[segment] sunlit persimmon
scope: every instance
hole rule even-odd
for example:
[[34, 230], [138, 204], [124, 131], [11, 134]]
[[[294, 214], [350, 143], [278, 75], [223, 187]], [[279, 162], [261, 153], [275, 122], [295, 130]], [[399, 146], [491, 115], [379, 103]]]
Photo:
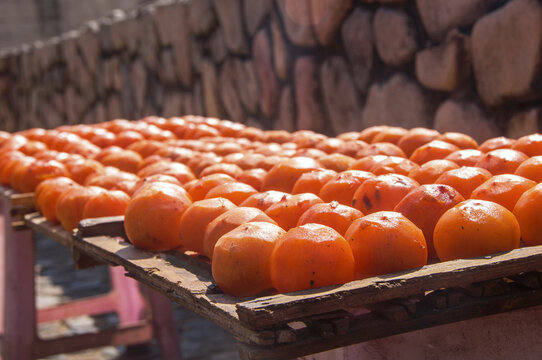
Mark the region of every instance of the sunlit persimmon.
[[453, 162], [460, 166], [476, 166], [477, 162], [485, 155], [480, 150], [474, 149], [463, 149], [461, 150], [455, 151], [447, 156], [445, 159]]
[[534, 156], [521, 163], [517, 169], [516, 168], [515, 174], [526, 178], [534, 181], [538, 183], [542, 182], [542, 156]]
[[274, 204], [267, 208], [265, 212], [270, 217], [283, 229], [288, 230], [296, 226], [298, 221], [302, 214], [312, 206], [318, 203], [323, 203], [322, 199], [315, 195], [310, 193], [303, 193], [289, 196]]
[[217, 164], [211, 165], [205, 168], [200, 172], [199, 177], [204, 177], [213, 174], [217, 173], [221, 173], [229, 175], [234, 178], [242, 174], [243, 170], [238, 166], [234, 164], [219, 163]]
[[380, 143], [373, 143], [367, 146], [362, 149], [356, 154], [356, 158], [360, 158], [373, 155], [386, 155], [391, 156], [406, 157], [403, 151], [398, 146], [391, 143], [382, 142]]
[[[337, 153], [340, 148], [344, 143], [345, 141], [338, 138], [328, 138], [319, 142], [315, 147], [316, 149], [321, 150], [329, 154]], [[355, 138], [351, 140], [355, 140], [357, 138]]]
[[484, 154], [475, 166], [487, 169], [490, 172], [494, 175], [505, 174], [513, 174], [522, 162], [528, 159], [528, 156], [519, 151], [511, 149], [497, 149]]
[[41, 151], [46, 150], [48, 149], [47, 145], [42, 142], [36, 141], [28, 141], [22, 145], [18, 150], [26, 155], [32, 156]]
[[427, 246], [422, 231], [402, 214], [390, 211], [381, 211], [363, 217], [354, 221], [345, 234], [345, 238], [350, 246], [355, 260], [355, 278], [358, 279], [422, 267], [427, 263]]
[[253, 207], [265, 211], [272, 205], [281, 201], [284, 201], [293, 195], [283, 192], [271, 190], [267, 191], [254, 194], [249, 197], [243, 202], [239, 206], [246, 207]]
[[290, 141], [291, 137], [290, 133], [284, 130], [269, 130], [265, 132], [265, 133], [263, 141], [265, 142], [284, 143]]
[[350, 170], [355, 170], [368, 171], [372, 168], [377, 164], [383, 161], [389, 157], [386, 155], [371, 155], [373, 156], [369, 156], [360, 158], [353, 163], [349, 169]]
[[436, 224], [433, 240], [436, 253], [441, 261], [482, 256], [515, 249], [519, 247], [520, 241], [520, 226], [512, 213], [504, 207], [494, 202], [474, 199], [470, 199], [463, 202], [446, 211]]
[[100, 174], [88, 176], [85, 182], [84, 186], [97, 186], [109, 190], [118, 190], [123, 191], [129, 195], [133, 194], [135, 185], [140, 178], [135, 175], [130, 173], [119, 171], [120, 172], [111, 173], [105, 172]]
[[269, 170], [264, 179], [262, 190], [275, 190], [287, 192], [291, 192], [295, 183], [303, 173], [311, 171], [320, 167], [319, 163], [315, 159], [304, 157], [295, 157], [290, 159], [284, 160], [274, 166]]
[[456, 146], [461, 149], [478, 149], [478, 144], [475, 139], [470, 136], [469, 135], [457, 132], [446, 132], [438, 136], [437, 140], [447, 142]]
[[439, 159], [443, 159], [455, 151], [460, 150], [460, 148], [453, 144], [438, 140], [434, 140], [421, 146], [415, 150], [412, 154], [409, 159], [414, 162], [420, 165], [432, 160]]
[[402, 214], [422, 230], [427, 245], [428, 259], [436, 259], [437, 257], [433, 244], [433, 233], [437, 222], [445, 211], [465, 200], [463, 196], [456, 190], [448, 185], [438, 184], [426, 184], [414, 189], [405, 196], [397, 205], [393, 210]]
[[251, 186], [258, 191], [260, 191], [262, 187], [265, 176], [268, 173], [264, 169], [258, 168], [251, 169], [245, 170], [235, 179], [238, 181], [246, 184]]
[[542, 155], [542, 134], [536, 133], [535, 134], [527, 135], [520, 138], [516, 140], [512, 146], [512, 149], [522, 152], [530, 157]]
[[284, 293], [330, 285], [335, 285], [349, 282], [354, 279], [354, 257], [347, 241], [337, 232], [331, 228], [320, 224], [306, 224], [292, 229], [283, 236], [277, 240], [271, 258], [271, 277], [274, 288]]
[[65, 166], [60, 162], [53, 160], [49, 160], [45, 161], [41, 160], [37, 160], [28, 166], [22, 175], [18, 180], [19, 182], [16, 187], [19, 192], [26, 193], [33, 192], [39, 183], [49, 178], [60, 177], [69, 177], [70, 175]]
[[407, 157], [410, 157], [413, 152], [419, 147], [426, 144], [435, 139], [439, 136], [439, 132], [435, 130], [419, 127], [411, 129], [401, 137], [397, 143], [398, 146], [403, 150]]
[[390, 127], [386, 125], [375, 125], [377, 126], [373, 126], [363, 129], [358, 135], [358, 139], [364, 141], [368, 143], [372, 143], [374, 137], [384, 130]]
[[494, 150], [504, 148], [511, 148], [515, 141], [514, 139], [506, 138], [508, 137], [500, 136], [502, 137], [497, 137], [489, 139], [485, 141], [481, 144], [479, 145], [478, 150], [479, 150], [484, 153]]
[[169, 175], [174, 177], [182, 184], [183, 184], [196, 178], [192, 172], [189, 167], [183, 164], [166, 160], [157, 162], [139, 170], [136, 174], [140, 177], [145, 177], [160, 174], [165, 175]]
[[209, 190], [206, 195], [205, 199], [220, 197], [225, 198], [237, 205], [239, 205], [249, 197], [254, 194], [259, 192], [251, 186], [247, 184], [235, 181], [233, 182], [227, 182], [216, 186]]
[[101, 173], [105, 167], [101, 163], [95, 160], [89, 159], [82, 159], [77, 161], [67, 162], [66, 167], [70, 173], [70, 177], [75, 181], [80, 184], [84, 184], [87, 177], [92, 174]]
[[227, 199], [219, 197], [216, 198], [206, 199], [194, 202], [184, 213], [181, 219], [180, 230], [180, 235], [181, 243], [184, 249], [194, 251], [203, 254], [204, 252], [204, 236], [207, 225], [220, 215], [229, 210], [236, 208], [236, 205]]
[[126, 172], [135, 173], [139, 170], [140, 166], [143, 161], [142, 157], [137, 153], [133, 151], [129, 150], [124, 150], [122, 151], [113, 153], [101, 159], [101, 164], [108, 166], [112, 166]]
[[413, 189], [419, 186], [419, 183], [412, 179], [403, 175], [395, 174], [387, 174], [367, 179], [355, 192], [352, 201], [352, 206], [365, 214], [369, 214], [380, 211], [392, 211], [398, 203]]
[[454, 169], [458, 169], [460, 166], [453, 162], [449, 160], [441, 159], [435, 159], [437, 160], [432, 160], [425, 163], [418, 168], [414, 169], [407, 175], [421, 184], [431, 184], [435, 182], [444, 172]]
[[368, 143], [364, 141], [360, 140], [350, 140], [346, 141], [341, 145], [337, 151], [338, 153], [349, 156], [354, 158], [358, 158], [357, 154], [362, 150], [368, 146]]
[[335, 171], [326, 169], [316, 169], [309, 172], [303, 174], [296, 182], [292, 190], [292, 194], [309, 193], [318, 194], [323, 186], [337, 174]]
[[111, 216], [117, 216], [124, 215], [127, 206], [131, 198], [125, 192], [117, 190], [107, 190], [89, 199], [84, 207], [82, 215], [84, 219], [91, 218], [95, 218]]
[[517, 175], [507, 174], [501, 174], [492, 177], [483, 183], [474, 190], [471, 195], [471, 199], [477, 199], [491, 201], [499, 204], [507, 208], [508, 210], [513, 211], [515, 204], [523, 193], [536, 185], [536, 182]]
[[[318, 159], [319, 158], [327, 155], [328, 154], [323, 151], [312, 148], [303, 148], [296, 150], [292, 150], [292, 155], [289, 156], [295, 157], [299, 156], [304, 157], [309, 157], [314, 159]], [[282, 154], [284, 155], [288, 154], [283, 151]]]
[[144, 158], [153, 154], [165, 145], [160, 142], [153, 140], [141, 140], [143, 141], [134, 142], [125, 149], [134, 151], [138, 153]]
[[236, 207], [225, 212], [217, 216], [206, 226], [203, 238], [203, 254], [212, 260], [215, 245], [220, 238], [221, 237], [241, 225], [251, 222], [268, 222], [276, 225], [275, 221], [272, 219], [262, 211], [256, 208], [246, 207]]
[[191, 204], [190, 199], [186, 196], [186, 192], [182, 187], [172, 184], [157, 182], [144, 186], [130, 201], [126, 210], [124, 225], [128, 238], [133, 245], [137, 248], [149, 251], [166, 251], [181, 246], [180, 231], [180, 227], [182, 215]]
[[473, 190], [493, 176], [488, 170], [477, 167], [459, 167], [461, 168], [449, 170], [442, 174], [435, 182], [435, 183], [448, 185], [459, 191], [465, 199], [469, 199]]
[[126, 130], [117, 134], [114, 141], [114, 145], [118, 146], [122, 148], [126, 148], [132, 144], [136, 142], [140, 141], [144, 139], [143, 135], [135, 131], [130, 130]]
[[376, 175], [382, 175], [392, 173], [404, 175], [408, 175], [412, 171], [420, 167], [419, 165], [406, 158], [394, 156], [389, 156], [380, 162], [376, 163], [369, 171]]
[[209, 190], [219, 185], [229, 182], [233, 182], [236, 180], [229, 175], [223, 174], [214, 174], [201, 178], [198, 182], [193, 185], [189, 192], [191, 196], [193, 201], [203, 200], [207, 194]]
[[58, 222], [58, 219], [56, 209], [56, 204], [59, 197], [71, 188], [80, 186], [72, 180], [66, 177], [57, 177], [45, 180], [39, 184], [36, 190], [34, 198], [36, 207], [48, 221], [54, 222]]
[[244, 297], [256, 295], [264, 291], [274, 289], [271, 279], [270, 260], [276, 242], [285, 235], [285, 231], [276, 225], [264, 222], [251, 222], [240, 226], [222, 236], [215, 245], [212, 262], [212, 272], [214, 280], [223, 292], [240, 297]]
[[409, 131], [401, 127], [391, 126], [384, 129], [374, 136], [370, 143], [389, 142], [387, 143], [398, 144], [399, 140]]
[[[36, 162], [35, 158], [31, 157], [25, 157], [23, 158], [10, 160], [15, 163], [11, 169], [9, 175], [9, 186], [14, 190], [18, 192], [23, 192], [21, 185], [21, 181], [29, 167]], [[6, 166], [5, 171], [9, 170], [9, 167]]]
[[60, 223], [65, 230], [70, 231], [77, 227], [79, 223], [83, 218], [84, 207], [89, 200], [94, 197], [105, 191], [104, 189], [93, 186], [77, 186], [71, 188], [58, 197], [56, 204], [56, 214]]
[[524, 192], [518, 200], [514, 208], [513, 213], [518, 221], [521, 231], [521, 240], [528, 246], [542, 245], [542, 221], [540, 221], [540, 215], [542, 212], [542, 185], [539, 184]]
[[359, 187], [367, 180], [375, 177], [372, 173], [358, 170], [348, 170], [337, 174], [323, 186], [319, 194], [320, 198], [326, 202], [336, 201], [344, 205], [351, 206], [354, 194]]
[[355, 159], [349, 156], [342, 154], [338, 153], [334, 153], [317, 158], [318, 162], [325, 168], [339, 172], [347, 170], [355, 163]]
[[343, 236], [353, 221], [363, 216], [362, 212], [349, 206], [339, 204], [336, 200], [329, 203], [319, 203], [312, 206], [307, 210], [303, 214], [299, 219], [297, 225], [298, 226], [304, 225], [310, 223], [316, 223], [328, 226], [336, 230], [339, 234]]
[[[170, 183], [176, 185], [181, 186], [187, 190], [185, 184], [181, 184], [178, 179], [170, 175], [158, 174], [154, 174], [156, 175], [152, 175], [140, 178], [134, 185], [133, 190], [133, 195], [143, 186], [150, 183], [159, 182], [163, 182]], [[193, 180], [196, 181], [198, 180]]]

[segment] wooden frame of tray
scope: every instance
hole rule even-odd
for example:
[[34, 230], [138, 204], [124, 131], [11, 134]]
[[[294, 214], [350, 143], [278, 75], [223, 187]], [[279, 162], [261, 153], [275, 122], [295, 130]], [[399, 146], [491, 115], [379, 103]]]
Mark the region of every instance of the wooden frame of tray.
[[173, 251], [157, 254], [138, 250], [123, 239], [123, 217], [83, 220], [75, 236], [45, 221], [39, 214], [29, 214], [24, 217], [27, 226], [54, 237], [61, 237], [75, 249], [103, 263], [123, 266], [132, 277], [167, 296], [172, 300], [214, 322], [234, 335], [239, 341], [240, 353], [243, 359], [282, 359], [311, 354], [369, 340], [429, 327], [542, 304], [542, 277], [537, 270], [542, 268], [542, 246], [526, 248], [479, 258], [432, 264], [419, 269], [356, 281], [343, 285], [309, 290], [288, 294], [275, 294], [245, 299], [241, 299], [222, 293], [212, 280], [210, 265], [205, 259], [189, 252]]

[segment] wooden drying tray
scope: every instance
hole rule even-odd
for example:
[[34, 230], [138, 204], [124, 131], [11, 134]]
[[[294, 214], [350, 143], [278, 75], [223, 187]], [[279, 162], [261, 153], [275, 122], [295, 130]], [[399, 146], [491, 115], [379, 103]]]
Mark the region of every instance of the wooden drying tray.
[[24, 227], [22, 216], [34, 210], [34, 193], [23, 193], [25, 194], [18, 193], [11, 189], [0, 185], [0, 198], [2, 198], [4, 204], [10, 207], [10, 214], [12, 218], [12, 226], [16, 229], [20, 229]]
[[242, 299], [223, 294], [212, 280], [210, 265], [206, 260], [193, 254], [176, 251], [156, 254], [136, 249], [123, 239], [123, 217], [84, 220], [75, 236], [47, 222], [38, 214], [25, 215], [26, 226], [52, 237], [101, 262], [123, 266], [132, 277], [160, 292], [179, 304], [214, 322], [234, 335], [239, 341], [240, 352], [243, 359], [279, 359], [292, 358], [391, 335], [501, 312], [542, 304], [542, 278], [537, 270], [542, 268], [542, 246], [518, 249], [513, 251], [479, 258], [432, 264], [416, 270], [356, 281], [343, 285], [303, 291], [290, 294], [281, 294]]

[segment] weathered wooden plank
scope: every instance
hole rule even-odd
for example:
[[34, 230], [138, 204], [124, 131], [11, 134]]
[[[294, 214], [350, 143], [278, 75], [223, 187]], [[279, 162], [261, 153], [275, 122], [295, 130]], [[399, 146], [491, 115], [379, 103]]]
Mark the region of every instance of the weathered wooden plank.
[[358, 307], [368, 304], [409, 296], [444, 287], [454, 287], [497, 278], [542, 268], [542, 246], [517, 249], [509, 252], [472, 259], [457, 260], [428, 265], [420, 269], [370, 278], [351, 282], [343, 285], [303, 291], [287, 294], [279, 294], [242, 302], [236, 305], [241, 322], [255, 329], [260, 329], [319, 313], [323, 313], [345, 308]]
[[12, 208], [19, 208], [17, 209], [25, 208], [31, 211], [34, 207], [34, 193], [23, 193], [25, 194], [18, 193], [12, 189], [8, 187], [0, 185], [0, 197], [2, 197], [9, 202]]
[[124, 227], [124, 216], [113, 216], [111, 217], [105, 217], [99, 218], [85, 219], [81, 221], [78, 227], [78, 236], [82, 238], [88, 237], [101, 236], [122, 237], [126, 239], [126, 235]]
[[234, 297], [218, 293], [214, 284], [209, 276], [200, 272], [201, 268], [194, 266], [189, 262], [185, 263], [183, 267], [172, 266], [161, 254], [154, 254], [136, 249], [129, 244], [110, 237], [92, 237], [82, 239], [74, 237], [74, 246], [84, 252], [110, 264], [123, 266], [130, 274], [134, 278], [164, 294], [174, 301], [212, 321], [227, 330], [242, 341], [262, 345], [269, 345], [275, 343], [276, 335], [274, 331], [253, 331], [241, 324], [237, 316], [235, 305], [239, 300]]
[[38, 233], [42, 234], [55, 241], [71, 249], [73, 248], [72, 234], [64, 229], [58, 224], [54, 224], [48, 221], [39, 213], [35, 212], [24, 216], [25, 225], [32, 230]]
[[265, 347], [243, 344], [239, 344], [240, 358], [250, 360], [289, 359], [325, 351], [362, 342], [407, 332], [460, 321], [538, 305], [542, 304], [542, 289], [537, 289], [510, 292], [489, 298], [467, 298], [457, 306], [440, 310], [422, 303], [417, 314], [402, 321], [390, 321], [374, 314], [366, 314], [350, 320], [349, 328], [347, 333], [331, 337], [326, 334], [320, 334], [316, 332], [306, 332], [306, 337], [297, 339], [295, 343], [277, 345]]

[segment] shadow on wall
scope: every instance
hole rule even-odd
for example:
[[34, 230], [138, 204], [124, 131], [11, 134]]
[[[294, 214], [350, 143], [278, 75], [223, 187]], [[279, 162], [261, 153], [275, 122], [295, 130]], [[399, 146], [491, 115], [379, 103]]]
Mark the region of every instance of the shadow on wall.
[[502, 133], [515, 137], [538, 131], [541, 112], [537, 104], [542, 94], [542, 4], [535, 0], [437, 0], [395, 1], [359, 0], [183, 0], [148, 5], [129, 12], [119, 11], [62, 36], [5, 51], [0, 56], [0, 127], [11, 130], [37, 126], [50, 128], [64, 124], [100, 122], [119, 117], [134, 119], [153, 114], [167, 116], [195, 114], [226, 118], [253, 126], [290, 130], [310, 129], [331, 135], [384, 123], [409, 128], [421, 126], [468, 133], [480, 141]]

